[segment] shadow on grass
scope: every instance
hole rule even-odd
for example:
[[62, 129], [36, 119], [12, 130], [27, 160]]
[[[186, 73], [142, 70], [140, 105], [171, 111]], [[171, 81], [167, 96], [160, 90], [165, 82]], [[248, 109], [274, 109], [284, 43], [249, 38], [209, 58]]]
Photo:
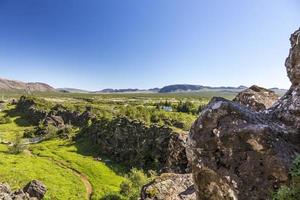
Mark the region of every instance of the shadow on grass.
[[26, 127], [34, 125], [33, 123], [32, 123], [28, 120], [26, 118], [23, 114], [16, 109], [14, 108], [15, 109], [4, 110], [5, 115], [10, 117], [13, 118], [17, 117], [14, 121], [17, 125], [22, 127]]
[[85, 156], [91, 156], [95, 158], [95, 159], [100, 158], [102, 159], [98, 161], [100, 161], [103, 162], [117, 174], [121, 176], [123, 176], [129, 172], [130, 170], [129, 168], [125, 166], [120, 163], [115, 162], [108, 157], [108, 156], [101, 154], [98, 147], [90, 141], [88, 140], [90, 139], [80, 138], [74, 142], [74, 146], [75, 145], [77, 149], [77, 153], [78, 153]]

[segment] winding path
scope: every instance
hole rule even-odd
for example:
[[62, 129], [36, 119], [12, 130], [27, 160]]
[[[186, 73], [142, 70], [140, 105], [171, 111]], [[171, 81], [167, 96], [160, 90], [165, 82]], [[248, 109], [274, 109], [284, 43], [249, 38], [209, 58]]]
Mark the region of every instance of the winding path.
[[[62, 162], [55, 160], [54, 159], [49, 157], [44, 156], [41, 158], [45, 158], [53, 162], [57, 165], [58, 165], [63, 168], [70, 170], [74, 175], [78, 176], [84, 185], [86, 189], [86, 198], [89, 200], [90, 200], [93, 192], [93, 189], [91, 184], [89, 181], [87, 176], [79, 171], [67, 165]], [[44, 138], [40, 137], [41, 138], [34, 138], [30, 140], [31, 139], [29, 139], [23, 143], [27, 144], [32, 144], [41, 142]], [[34, 156], [30, 150], [26, 150], [29, 155], [32, 156], [41, 157], [36, 155], [35, 154]]]
[[71, 171], [74, 175], [78, 176], [84, 185], [86, 189], [86, 198], [89, 200], [90, 200], [93, 192], [93, 189], [91, 184], [88, 179], [86, 175], [71, 167], [61, 162], [48, 157], [46, 157], [47, 159], [52, 161], [57, 165], [61, 167]]
[[28, 155], [37, 157], [46, 159], [53, 162], [60, 167], [68, 170], [72, 172], [75, 176], [79, 177], [81, 181], [84, 185], [86, 190], [86, 199], [89, 200], [90, 200], [93, 192], [93, 188], [91, 183], [89, 181], [87, 176], [79, 171], [67, 165], [62, 162], [56, 160], [52, 158], [44, 156], [39, 156], [32, 154], [33, 153], [29, 150], [25, 150], [25, 154], [26, 152]]

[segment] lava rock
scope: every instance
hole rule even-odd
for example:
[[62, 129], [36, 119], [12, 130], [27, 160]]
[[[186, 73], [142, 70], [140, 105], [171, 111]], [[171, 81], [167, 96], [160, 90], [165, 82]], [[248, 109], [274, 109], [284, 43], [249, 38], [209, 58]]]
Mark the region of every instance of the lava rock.
[[255, 111], [264, 111], [264, 110], [269, 108], [278, 100], [279, 96], [274, 92], [270, 90], [254, 85], [249, 88], [241, 92], [232, 100], [246, 106]]
[[42, 200], [44, 196], [47, 191], [47, 189], [45, 185], [40, 181], [36, 180], [32, 180], [34, 181], [29, 182], [23, 189], [24, 192], [28, 194], [29, 194], [30, 197], [34, 197], [40, 200], [41, 198]]
[[291, 47], [289, 56], [286, 61], [286, 66], [289, 77], [292, 83], [290, 90], [270, 108], [262, 112], [257, 112], [246, 106], [221, 98], [214, 98], [202, 112], [200, 116], [193, 125], [190, 131], [187, 147], [187, 154], [192, 170], [195, 187], [197, 195], [197, 199], [222, 199], [227, 200], [247, 199], [252, 200], [263, 199], [267, 200], [271, 198], [272, 191], [276, 190], [282, 185], [288, 184], [290, 181], [289, 170], [295, 157], [300, 151], [300, 44], [299, 40], [300, 34], [300, 29], [291, 36]]
[[30, 182], [22, 189], [17, 190], [13, 192], [12, 192], [9, 185], [5, 183], [1, 183], [0, 186], [0, 200], [42, 200], [47, 190], [45, 186], [42, 182], [35, 180], [34, 180]]
[[177, 174], [169, 173], [167, 174], [163, 174], [157, 178], [153, 181], [146, 185], [142, 188], [141, 199], [142, 200], [194, 200], [196, 197], [196, 195], [194, 187], [192, 178], [192, 174]]

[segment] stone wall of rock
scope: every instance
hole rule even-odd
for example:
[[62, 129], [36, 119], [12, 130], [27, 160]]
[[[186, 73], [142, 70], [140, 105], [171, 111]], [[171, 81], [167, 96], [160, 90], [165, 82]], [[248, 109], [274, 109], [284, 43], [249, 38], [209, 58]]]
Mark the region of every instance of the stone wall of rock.
[[272, 192], [278, 189], [281, 185], [288, 184], [290, 180], [288, 172], [292, 162], [296, 154], [300, 153], [300, 39], [300, 29], [291, 36], [291, 48], [289, 56], [286, 61], [286, 66], [289, 77], [292, 83], [290, 90], [272, 107], [262, 112], [256, 112], [249, 108], [238, 103], [226, 100], [222, 98], [214, 98], [203, 111], [192, 127], [188, 138], [187, 153], [192, 170], [197, 199], [222, 199], [227, 200], [247, 199], [252, 200], [262, 199], [266, 200], [271, 199]]
[[81, 137], [87, 137], [97, 145], [102, 153], [108, 155], [109, 157], [130, 167], [141, 167], [151, 169], [158, 169], [165, 172], [172, 172], [185, 173], [187, 168], [187, 159], [185, 149], [187, 134], [188, 133], [182, 132], [183, 133], [175, 132], [170, 128], [162, 126], [153, 125], [149, 126], [145, 125], [143, 122], [135, 120], [131, 120], [125, 117], [119, 117], [109, 120], [101, 119], [93, 122], [91, 126], [85, 130]]

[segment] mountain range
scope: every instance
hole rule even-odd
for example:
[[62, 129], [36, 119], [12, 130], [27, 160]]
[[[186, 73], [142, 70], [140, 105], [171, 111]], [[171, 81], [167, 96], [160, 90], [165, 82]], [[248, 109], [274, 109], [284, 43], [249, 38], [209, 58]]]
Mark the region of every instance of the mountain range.
[[[2, 78], [0, 78], [0, 90], [11, 91], [21, 90], [26, 91], [51, 92], [74, 93], [92, 93], [96, 94], [107, 93], [167, 93], [190, 92], [206, 91], [223, 92], [231, 92], [236, 93], [241, 91], [247, 88], [246, 86], [230, 87], [221, 86], [219, 87], [215, 87], [199, 85], [185, 84], [177, 84], [165, 86], [161, 88], [143, 89], [130, 88], [126, 89], [113, 89], [109, 88], [97, 91], [91, 91], [74, 88], [59, 88], [55, 89], [55, 88], [45, 83], [37, 82], [31, 82], [27, 83], [20, 81], [11, 80]], [[276, 88], [270, 88], [277, 93], [282, 94], [287, 90]]]

